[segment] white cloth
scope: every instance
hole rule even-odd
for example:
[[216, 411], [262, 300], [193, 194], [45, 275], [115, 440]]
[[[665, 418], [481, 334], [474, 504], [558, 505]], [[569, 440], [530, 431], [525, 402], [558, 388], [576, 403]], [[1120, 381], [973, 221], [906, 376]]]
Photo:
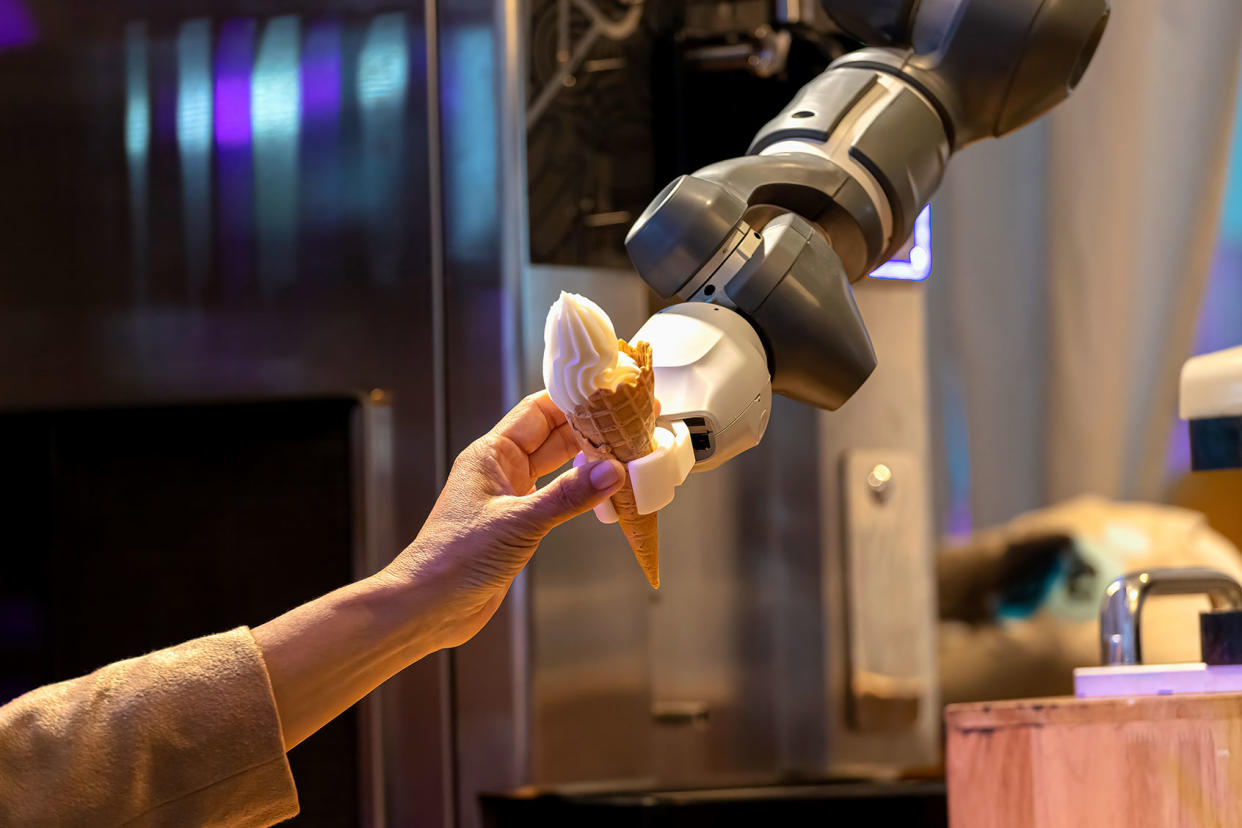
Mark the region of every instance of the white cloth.
[[1085, 492], [1155, 501], [1164, 495], [1167, 446], [1176, 415], [1176, 382], [1180, 365], [1190, 354], [1216, 236], [1242, 47], [1242, 2], [1184, 4], [1183, 0], [1115, 0], [1108, 30], [1079, 89], [1043, 122], [997, 142], [968, 149], [955, 161], [933, 211], [936, 263], [931, 285], [932, 367], [960, 378], [970, 452], [971, 510], [975, 526], [999, 524], [1027, 509]]

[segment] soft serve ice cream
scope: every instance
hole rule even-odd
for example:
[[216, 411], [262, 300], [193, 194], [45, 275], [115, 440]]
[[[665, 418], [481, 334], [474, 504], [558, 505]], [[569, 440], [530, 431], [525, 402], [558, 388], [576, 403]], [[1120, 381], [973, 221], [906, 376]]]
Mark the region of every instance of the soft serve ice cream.
[[586, 405], [591, 395], [600, 390], [613, 390], [622, 382], [635, 382], [640, 370], [631, 357], [620, 350], [617, 337], [611, 319], [596, 303], [581, 295], [563, 292], [550, 310], [545, 324], [543, 374], [545, 385], [553, 402], [563, 411], [569, 414], [576, 406]]

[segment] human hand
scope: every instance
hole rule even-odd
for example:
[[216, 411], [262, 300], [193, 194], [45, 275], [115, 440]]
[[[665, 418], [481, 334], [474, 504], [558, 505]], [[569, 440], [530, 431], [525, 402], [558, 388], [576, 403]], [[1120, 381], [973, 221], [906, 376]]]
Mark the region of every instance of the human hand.
[[428, 631], [437, 647], [455, 647], [474, 636], [495, 613], [513, 580], [551, 529], [590, 509], [616, 492], [624, 482], [624, 467], [611, 458], [569, 470], [538, 490], [536, 481], [573, 458], [579, 449], [565, 417], [544, 391], [523, 399], [495, 428], [466, 448], [457, 458], [448, 479], [418, 537], [384, 571], [381, 576], [418, 588], [424, 602], [431, 602], [423, 616], [434, 621], [435, 629]]
[[287, 749], [293, 747], [400, 670], [434, 651], [466, 642], [482, 628], [498, 608], [511, 583], [550, 529], [602, 502], [624, 484], [624, 468], [613, 458], [569, 470], [539, 490], [537, 479], [557, 469], [579, 450], [564, 417], [544, 392], [524, 399], [491, 431], [461, 452], [433, 509], [414, 542], [381, 572], [302, 605], [252, 630], [269, 675]]

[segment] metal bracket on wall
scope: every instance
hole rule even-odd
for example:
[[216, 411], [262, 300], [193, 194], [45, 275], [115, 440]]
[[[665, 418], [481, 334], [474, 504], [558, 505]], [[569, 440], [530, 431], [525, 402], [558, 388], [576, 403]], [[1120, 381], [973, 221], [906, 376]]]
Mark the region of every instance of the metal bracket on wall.
[[847, 614], [849, 723], [859, 731], [891, 731], [912, 728], [920, 718], [929, 680], [924, 584], [919, 579], [926, 579], [927, 531], [919, 499], [922, 476], [913, 452], [894, 450], [859, 450], [845, 452], [842, 465], [843, 535]]

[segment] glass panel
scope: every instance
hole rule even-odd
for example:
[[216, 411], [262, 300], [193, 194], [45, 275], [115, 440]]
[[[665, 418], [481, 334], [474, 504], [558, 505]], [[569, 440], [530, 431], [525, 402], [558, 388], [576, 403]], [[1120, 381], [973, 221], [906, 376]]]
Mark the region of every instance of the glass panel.
[[249, 3], [179, 4], [177, 18], [157, 3], [71, 4], [49, 0], [0, 0], [0, 172], [8, 197], [0, 208], [0, 302], [5, 308], [234, 307], [259, 301], [268, 308], [341, 301], [341, 294], [399, 293], [426, 279], [428, 255], [425, 58], [421, 11], [377, 12], [358, 2], [298, 3], [298, 14], [251, 15]]

